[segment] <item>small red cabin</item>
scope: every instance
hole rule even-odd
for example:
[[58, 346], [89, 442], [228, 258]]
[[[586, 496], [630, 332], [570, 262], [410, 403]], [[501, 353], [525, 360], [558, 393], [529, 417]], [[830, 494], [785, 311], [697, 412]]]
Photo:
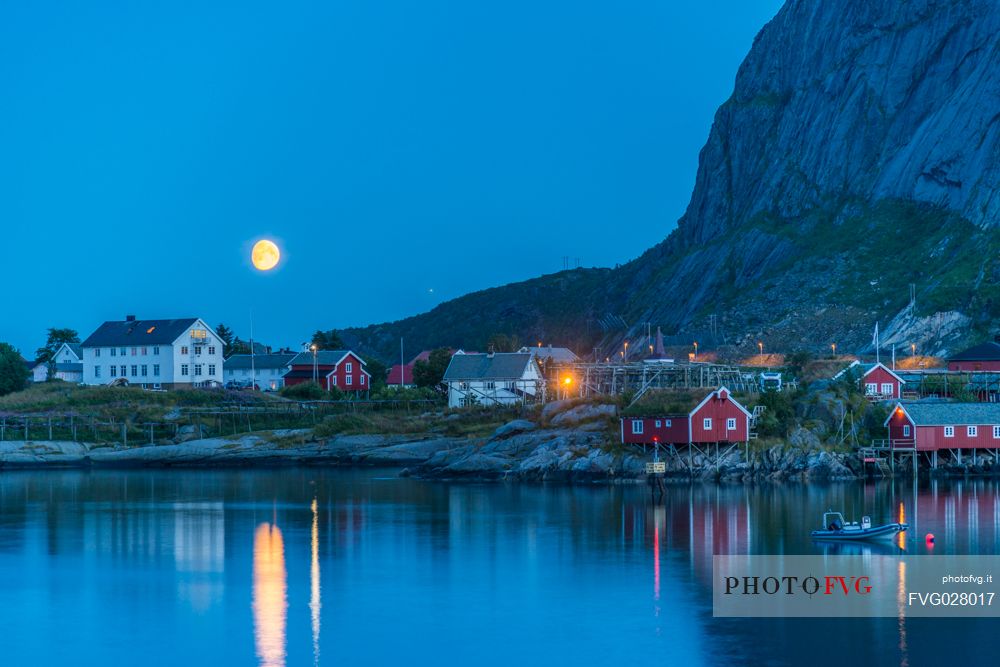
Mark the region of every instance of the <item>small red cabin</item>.
[[290, 368], [283, 377], [286, 387], [309, 382], [316, 381], [327, 391], [336, 388], [346, 392], [357, 392], [368, 391], [370, 387], [370, 375], [365, 368], [365, 362], [354, 352], [348, 350], [305, 352], [297, 354], [289, 363]]
[[731, 443], [748, 441], [750, 436], [751, 414], [733, 398], [727, 388], [723, 387], [707, 396], [688, 414], [663, 415], [652, 417], [622, 417], [621, 422], [621, 435], [623, 444], [682, 444], [727, 442]]
[[902, 385], [906, 383], [902, 378], [881, 363], [876, 363], [866, 370], [860, 381], [861, 389], [867, 397], [873, 400], [887, 400], [900, 399], [902, 395]]
[[953, 356], [948, 359], [948, 371], [1000, 371], [1000, 341], [995, 340], [975, 346]]
[[1000, 449], [1000, 403], [952, 403], [929, 401], [927, 402], [897, 403], [885, 423], [891, 445], [896, 448], [915, 448], [919, 451], [929, 451], [945, 449]]

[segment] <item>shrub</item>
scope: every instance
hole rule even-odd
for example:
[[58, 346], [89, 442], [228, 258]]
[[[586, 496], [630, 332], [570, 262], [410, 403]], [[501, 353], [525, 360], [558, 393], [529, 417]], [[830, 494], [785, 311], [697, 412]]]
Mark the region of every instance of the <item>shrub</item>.
[[302, 400], [320, 400], [329, 398], [329, 394], [318, 384], [314, 382], [308, 382], [289, 386], [284, 386], [279, 390], [279, 394], [287, 398]]

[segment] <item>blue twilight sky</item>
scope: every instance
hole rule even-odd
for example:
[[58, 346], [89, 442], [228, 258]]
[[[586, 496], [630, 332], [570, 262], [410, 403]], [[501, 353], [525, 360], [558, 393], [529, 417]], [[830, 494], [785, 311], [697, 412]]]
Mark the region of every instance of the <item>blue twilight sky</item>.
[[[686, 4], [670, 0], [566, 1], [370, 0], [27, 2], [0, 1], [0, 224], [8, 251], [0, 267], [0, 288], [5, 296], [0, 335], [30, 357], [49, 326], [73, 326], [84, 336], [105, 319], [199, 316], [246, 334], [252, 306], [257, 339], [276, 345], [298, 345], [314, 330], [398, 319], [468, 292], [559, 270], [566, 255], [586, 266], [609, 266], [629, 260], [667, 235], [685, 208], [714, 111], [731, 93], [734, 76], [756, 33], [780, 6], [779, 0], [721, 0]], [[262, 236], [276, 238], [285, 253], [281, 269], [262, 275], [249, 268], [249, 246]]]

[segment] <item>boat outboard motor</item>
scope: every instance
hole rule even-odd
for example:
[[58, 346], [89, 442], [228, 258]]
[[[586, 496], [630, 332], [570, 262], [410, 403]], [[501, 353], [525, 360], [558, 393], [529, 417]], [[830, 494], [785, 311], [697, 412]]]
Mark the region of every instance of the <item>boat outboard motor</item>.
[[838, 518], [834, 518], [831, 522], [829, 526], [829, 530], [834, 531], [839, 531], [843, 529], [842, 521]]

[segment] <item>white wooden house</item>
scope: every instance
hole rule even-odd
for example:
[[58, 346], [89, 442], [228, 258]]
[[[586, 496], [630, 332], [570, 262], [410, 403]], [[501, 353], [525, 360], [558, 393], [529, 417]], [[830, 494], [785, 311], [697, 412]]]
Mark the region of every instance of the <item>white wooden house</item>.
[[[52, 359], [53, 369], [52, 379], [56, 379], [77, 384], [83, 381], [82, 347], [77, 343], [63, 343], [55, 352]], [[33, 382], [43, 382], [48, 380], [49, 364], [41, 360], [31, 368]]]
[[537, 362], [530, 353], [491, 353], [487, 354], [455, 354], [442, 378], [448, 389], [448, 402], [450, 407], [461, 407], [473, 405], [509, 405], [544, 398], [544, 380]]
[[216, 333], [200, 318], [138, 320], [133, 316], [127, 316], [125, 320], [105, 322], [81, 344], [83, 356], [83, 382], [90, 385], [113, 384], [128, 384], [157, 389], [221, 386], [223, 378], [223, 343]]

